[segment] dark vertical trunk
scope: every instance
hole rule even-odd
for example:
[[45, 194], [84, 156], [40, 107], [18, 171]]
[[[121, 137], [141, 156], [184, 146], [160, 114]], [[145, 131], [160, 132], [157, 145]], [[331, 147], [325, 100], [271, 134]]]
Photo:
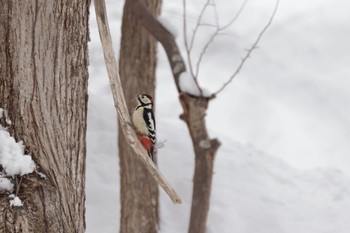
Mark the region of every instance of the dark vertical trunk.
[[18, 196], [22, 199], [24, 206], [17, 208], [9, 207], [8, 194], [1, 194], [0, 205], [0, 232], [70, 233], [85, 232], [85, 226], [85, 184], [86, 130], [88, 63], [87, 45], [88, 33], [89, 1], [73, 0], [41, 1], [1, 0], [0, 13], [0, 107], [6, 109], [12, 122], [9, 131], [18, 141], [23, 141], [27, 153], [32, 156], [40, 170], [46, 175], [47, 179], [43, 179], [34, 174], [23, 176], [22, 182], [18, 187]]
[[[121, 181], [121, 208], [120, 233], [133, 233], [137, 232], [150, 233], [157, 232], [159, 218], [158, 215], [158, 188], [157, 184], [141, 162], [137, 158], [132, 149], [126, 142], [120, 128], [119, 133], [119, 148]], [[120, 74], [126, 101], [131, 114], [136, 103], [135, 97], [139, 94], [146, 93], [154, 96], [155, 90], [156, 46], [156, 42], [147, 31], [143, 29], [135, 16], [131, 13], [128, 1], [125, 2], [122, 29], [122, 36], [119, 65], [120, 69]], [[161, 2], [157, 0], [144, 0], [152, 13], [157, 16], [160, 12]]]

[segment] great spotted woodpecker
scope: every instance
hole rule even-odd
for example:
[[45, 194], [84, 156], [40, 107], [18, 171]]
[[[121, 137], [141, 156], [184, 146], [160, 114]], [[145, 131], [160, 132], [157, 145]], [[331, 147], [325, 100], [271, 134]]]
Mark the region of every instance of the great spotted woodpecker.
[[153, 98], [146, 94], [142, 94], [137, 96], [137, 105], [134, 110], [132, 117], [133, 124], [136, 130], [137, 134], [139, 140], [143, 146], [147, 151], [150, 158], [154, 161], [153, 155], [155, 147], [156, 139], [156, 132], [155, 134], [156, 127], [154, 115], [153, 110]]

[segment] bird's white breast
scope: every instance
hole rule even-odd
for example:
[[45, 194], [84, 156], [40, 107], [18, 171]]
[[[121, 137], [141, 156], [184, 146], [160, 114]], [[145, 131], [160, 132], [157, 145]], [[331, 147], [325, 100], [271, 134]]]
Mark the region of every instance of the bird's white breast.
[[143, 134], [148, 135], [148, 131], [147, 126], [144, 121], [143, 114], [143, 108], [137, 108], [139, 109], [135, 109], [135, 111], [133, 113], [132, 120], [135, 127], [137, 131]]

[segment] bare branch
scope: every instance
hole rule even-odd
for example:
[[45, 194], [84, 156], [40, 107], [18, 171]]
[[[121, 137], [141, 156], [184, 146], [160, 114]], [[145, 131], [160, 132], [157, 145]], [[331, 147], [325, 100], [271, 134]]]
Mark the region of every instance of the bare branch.
[[216, 24], [218, 28], [220, 24], [219, 23], [219, 19], [217, 10], [215, 0], [213, 0], [213, 8], [215, 20], [215, 26]]
[[215, 25], [207, 23], [200, 23], [199, 26], [208, 27], [212, 27], [217, 28], [217, 25]]
[[125, 100], [118, 70], [116, 59], [114, 54], [107, 16], [105, 4], [104, 0], [95, 0], [95, 9], [99, 32], [103, 49], [110, 84], [115, 106], [123, 133], [131, 147], [133, 148], [137, 156], [145, 166], [156, 181], [168, 195], [175, 204], [180, 204], [181, 200], [175, 191], [160, 172], [147, 154], [147, 153], [139, 141], [131, 125], [130, 118]]
[[204, 46], [199, 56], [198, 60], [196, 64], [196, 71], [195, 73], [196, 77], [198, 76], [199, 72], [200, 66], [204, 57], [204, 54], [205, 56], [207, 50], [217, 36], [219, 34], [220, 30], [219, 28], [216, 28], [215, 32], [212, 34]]
[[[192, 45], [191, 45], [188, 44], [187, 29], [187, 15], [186, 0], [183, 0], [183, 21], [184, 39], [184, 43], [188, 60], [189, 68], [191, 74], [194, 78], [194, 73], [192, 67], [191, 50]], [[192, 44], [192, 42], [190, 43]]]
[[255, 41], [249, 49], [248, 49], [246, 54], [241, 61], [239, 65], [235, 71], [231, 76], [227, 82], [225, 82], [221, 88], [212, 94], [212, 97], [214, 97], [226, 88], [233, 80], [241, 70], [247, 60], [250, 56], [253, 51], [257, 48], [257, 46], [261, 39], [264, 34], [270, 26], [276, 14], [278, 8], [279, 2], [279, 0], [276, 0], [276, 4], [275, 5], [274, 10], [268, 22], [263, 29], [259, 34]]
[[[186, 0], [183, 0], [183, 26], [184, 34], [183, 32], [184, 36], [184, 42], [186, 50], [189, 51], [190, 51], [188, 43], [187, 30], [187, 15]], [[189, 53], [191, 52], [187, 52]]]
[[205, 55], [207, 50], [213, 42], [218, 35], [223, 31], [232, 25], [238, 18], [243, 11], [245, 7], [245, 6], [249, 0], [245, 0], [242, 4], [240, 8], [236, 14], [227, 24], [222, 27], [220, 27], [218, 14], [215, 2], [212, 3], [215, 19], [215, 24], [216, 29], [215, 31], [210, 37], [207, 42], [204, 46], [202, 51], [201, 52], [196, 65], [196, 73], [195, 71], [196, 78], [199, 74], [200, 66]]
[[[200, 66], [202, 62], [202, 60], [204, 56], [205, 55], [207, 50], [219, 33], [220, 32], [218, 14], [217, 15], [216, 5], [214, 1], [213, 3], [213, 8], [215, 19], [215, 23], [214, 27], [216, 28], [215, 32], [212, 34], [204, 46], [199, 56], [198, 60], [196, 64], [196, 69], [195, 76], [198, 77], [199, 73]], [[194, 34], [193, 37], [194, 38], [196, 34]], [[197, 25], [199, 28], [198, 24], [197, 22]]]
[[[196, 25], [192, 34], [191, 43], [190, 41], [189, 51], [191, 51], [193, 47], [194, 41], [197, 34], [197, 32], [199, 28], [202, 24], [201, 25], [202, 18], [208, 6], [210, 6], [210, 0], [207, 0], [207, 1], [203, 6], [201, 11], [198, 17]], [[184, 24], [187, 24], [186, 19], [184, 20]], [[187, 33], [186, 30], [184, 33], [188, 34]], [[186, 2], [186, 0], [183, 1]]]
[[226, 29], [231, 26], [232, 26], [232, 24], [236, 21], [243, 11], [245, 7], [249, 0], [245, 0], [242, 4], [240, 8], [234, 17], [225, 25], [221, 27], [220, 28], [221, 32], [222, 31]]
[[[242, 4], [240, 8], [233, 18], [226, 24], [222, 27], [220, 27], [218, 14], [216, 6], [215, 0], [207, 0], [203, 6], [199, 15], [189, 44], [187, 34], [187, 25], [186, 4], [186, 0], [183, 0], [184, 14], [183, 19], [184, 17], [184, 40], [189, 68], [189, 70], [196, 84], [200, 91], [202, 96], [202, 90], [199, 85], [198, 80], [199, 72], [202, 61], [205, 55], [207, 50], [219, 34], [233, 24], [238, 18], [244, 9], [245, 6], [249, 0], [245, 0]], [[192, 61], [191, 54], [192, 50], [198, 31], [201, 26], [210, 26], [215, 28], [214, 32], [209, 38], [205, 44], [202, 50], [196, 63], [196, 68], [194, 71], [194, 66]], [[205, 24], [202, 23], [202, 19], [205, 13], [209, 6], [212, 6], [214, 14], [215, 20], [215, 25]]]
[[[199, 85], [196, 74], [194, 72], [192, 63], [191, 52], [195, 35], [197, 34], [195, 33], [194, 33], [191, 39], [190, 45], [188, 44], [187, 31], [187, 19], [186, 0], [183, 0], [183, 19], [184, 37], [184, 41], [187, 57], [190, 73], [194, 80], [196, 85], [197, 86], [199, 90], [201, 95], [202, 95], [202, 90]], [[208, 0], [202, 9], [202, 10], [198, 19], [197, 25], [195, 31], [197, 30], [199, 26], [198, 26], [205, 11], [210, 2], [210, 0]]]

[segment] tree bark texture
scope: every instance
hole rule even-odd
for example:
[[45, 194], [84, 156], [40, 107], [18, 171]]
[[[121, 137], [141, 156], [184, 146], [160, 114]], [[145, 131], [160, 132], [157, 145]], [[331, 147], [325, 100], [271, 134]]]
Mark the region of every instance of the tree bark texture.
[[45, 174], [46, 180], [35, 174], [25, 175], [18, 187], [18, 195], [24, 203], [23, 207], [15, 208], [10, 207], [7, 195], [1, 195], [0, 200], [0, 232], [69, 233], [85, 232], [85, 192], [86, 124], [87, 107], [88, 55], [87, 47], [88, 33], [89, 1], [71, 0], [40, 1], [36, 0], [26, 1], [20, 0], [1, 0], [0, 13], [0, 106], [6, 110], [12, 122], [9, 131], [17, 141], [23, 141], [26, 153], [32, 155], [38, 170]]
[[[121, 208], [120, 233], [152, 233], [157, 232], [159, 219], [158, 212], [158, 188], [157, 184], [141, 162], [136, 156], [119, 128], [119, 150], [120, 162], [121, 184]], [[148, 32], [141, 27], [140, 23], [132, 13], [129, 6], [128, 1], [125, 2], [122, 26], [122, 34], [120, 56], [119, 67], [120, 65], [120, 74], [126, 102], [131, 115], [136, 103], [135, 97], [139, 94], [145, 93], [154, 96], [155, 92], [156, 45], [156, 42]], [[155, 15], [159, 15], [161, 6], [161, 1], [157, 0], [145, 0], [149, 10]]]

